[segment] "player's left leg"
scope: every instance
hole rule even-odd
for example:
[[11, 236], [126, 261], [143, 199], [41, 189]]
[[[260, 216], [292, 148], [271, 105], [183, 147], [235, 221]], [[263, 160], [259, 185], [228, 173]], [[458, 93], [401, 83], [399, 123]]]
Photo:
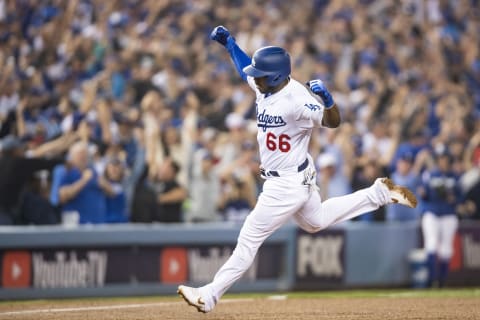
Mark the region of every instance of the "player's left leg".
[[363, 189], [348, 195], [332, 198], [322, 202], [318, 192], [312, 188], [311, 194], [309, 199], [301, 210], [295, 214], [295, 219], [301, 228], [308, 232], [317, 232], [339, 222], [350, 220], [362, 214], [373, 211], [386, 204], [393, 203], [399, 203], [411, 206], [416, 206], [416, 199], [412, 192], [405, 188], [393, 184], [390, 179], [382, 178], [378, 178], [371, 187]]
[[440, 239], [438, 251], [439, 264], [438, 275], [439, 286], [442, 287], [444, 286], [448, 273], [450, 260], [453, 254], [453, 246], [455, 234], [458, 228], [458, 219], [455, 214], [444, 216], [439, 218]]

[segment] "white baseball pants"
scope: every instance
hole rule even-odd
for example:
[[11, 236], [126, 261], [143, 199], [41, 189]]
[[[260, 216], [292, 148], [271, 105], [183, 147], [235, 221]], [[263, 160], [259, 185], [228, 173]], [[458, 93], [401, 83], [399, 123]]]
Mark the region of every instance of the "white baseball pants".
[[302, 172], [280, 177], [273, 177], [266, 180], [256, 205], [252, 212], [248, 215], [240, 232], [237, 243], [232, 255], [216, 274], [212, 282], [199, 289], [206, 303], [206, 309], [211, 310], [220, 298], [243, 274], [251, 265], [260, 246], [272, 233], [293, 217], [300, 227], [306, 231], [312, 233], [317, 232], [334, 224], [351, 219], [362, 214], [376, 210], [378, 207], [391, 202], [388, 188], [378, 180], [375, 184], [370, 187], [348, 195], [329, 199], [322, 203], [317, 187], [313, 185], [304, 183], [305, 180], [314, 181], [314, 169], [310, 167]]
[[453, 254], [453, 249], [454, 237], [458, 227], [458, 219], [456, 215], [437, 216], [431, 212], [426, 212], [422, 218], [422, 229], [424, 240], [424, 247], [427, 253], [438, 253], [439, 259], [446, 260], [450, 259]]

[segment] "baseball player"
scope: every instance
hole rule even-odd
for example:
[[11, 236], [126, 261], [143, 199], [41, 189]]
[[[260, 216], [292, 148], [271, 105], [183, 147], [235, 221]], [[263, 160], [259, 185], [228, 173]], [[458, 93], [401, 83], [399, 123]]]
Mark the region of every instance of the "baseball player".
[[455, 212], [456, 206], [462, 198], [461, 190], [458, 177], [453, 171], [451, 167], [451, 157], [447, 150], [445, 150], [434, 154], [436, 167], [423, 173], [421, 186], [419, 189], [419, 195], [422, 201], [423, 214], [422, 219], [422, 231], [424, 239], [424, 248], [428, 255], [427, 260], [428, 275], [427, 286], [432, 287], [434, 283], [441, 287], [444, 285], [447, 277], [450, 259], [453, 254], [454, 237], [458, 226], [458, 219]]
[[261, 163], [261, 174], [265, 180], [263, 188], [255, 207], [245, 220], [232, 255], [216, 274], [212, 282], [200, 288], [196, 288], [180, 285], [177, 292], [190, 305], [205, 313], [211, 311], [222, 296], [243, 274], [251, 265], [260, 246], [272, 233], [293, 217], [301, 228], [312, 233], [322, 230], [333, 224], [348, 220], [386, 204], [396, 202], [412, 207], [416, 206], [416, 199], [412, 192], [403, 187], [394, 185], [389, 179], [380, 178], [370, 187], [345, 196], [330, 199], [322, 203], [315, 182], [315, 166], [307, 150], [313, 128], [322, 126], [332, 128], [338, 127], [340, 123], [339, 111], [326, 87], [321, 80], [313, 80], [308, 83], [309, 88], [322, 99], [322, 103], [316, 100], [302, 84], [290, 77], [291, 67], [289, 54], [283, 48], [270, 46], [258, 49], [251, 58], [240, 48], [225, 27], [219, 26], [212, 31], [210, 37], [224, 46], [229, 53], [239, 74], [255, 92], [257, 108], [256, 112], [258, 131], [257, 138]]

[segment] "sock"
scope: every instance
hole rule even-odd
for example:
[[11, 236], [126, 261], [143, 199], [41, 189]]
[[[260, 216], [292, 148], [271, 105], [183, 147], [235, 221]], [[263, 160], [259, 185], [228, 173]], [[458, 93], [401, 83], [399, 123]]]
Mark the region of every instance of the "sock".
[[449, 259], [441, 259], [439, 265], [439, 270], [438, 274], [439, 286], [442, 287], [444, 286], [448, 273], [449, 269]]
[[432, 287], [434, 281], [436, 277], [436, 255], [433, 253], [429, 253], [427, 257], [428, 278], [427, 285], [428, 287]]

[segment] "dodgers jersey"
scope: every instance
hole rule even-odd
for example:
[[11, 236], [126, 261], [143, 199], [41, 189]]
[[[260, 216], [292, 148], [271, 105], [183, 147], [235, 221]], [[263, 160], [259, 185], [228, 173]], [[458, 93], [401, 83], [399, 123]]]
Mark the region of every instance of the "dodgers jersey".
[[[422, 176], [422, 185], [425, 191], [425, 195], [422, 200], [423, 212], [430, 212], [438, 216], [451, 215], [455, 215], [456, 210], [455, 209], [456, 205], [461, 201], [462, 194], [458, 176], [453, 171], [443, 172], [437, 169], [424, 172]], [[453, 201], [448, 201], [449, 196], [451, 197]]]
[[313, 127], [320, 127], [323, 118], [324, 106], [311, 95], [307, 88], [297, 81], [291, 78], [286, 86], [279, 91], [273, 94], [263, 94], [258, 90], [252, 77], [248, 77], [247, 80], [251, 88], [255, 90], [256, 94], [256, 113], [258, 130], [257, 138], [261, 163], [262, 167], [266, 170], [297, 170], [298, 166], [304, 162], [307, 157], [308, 151], [308, 147]]

